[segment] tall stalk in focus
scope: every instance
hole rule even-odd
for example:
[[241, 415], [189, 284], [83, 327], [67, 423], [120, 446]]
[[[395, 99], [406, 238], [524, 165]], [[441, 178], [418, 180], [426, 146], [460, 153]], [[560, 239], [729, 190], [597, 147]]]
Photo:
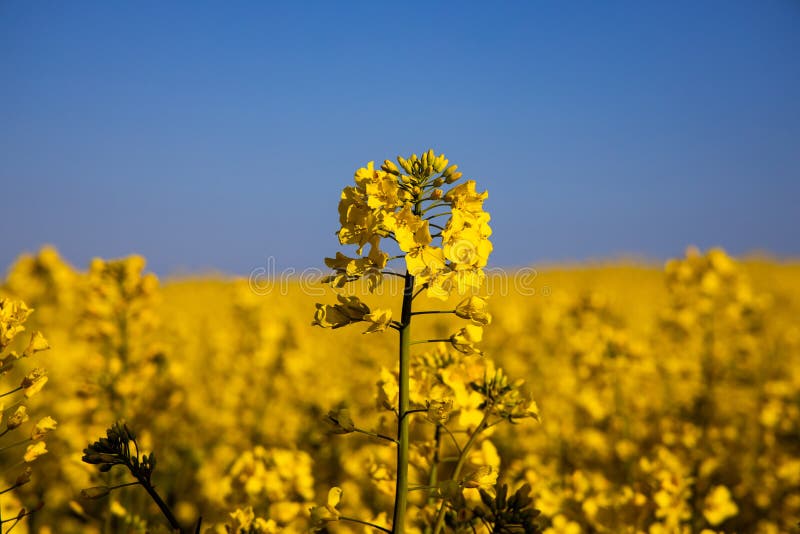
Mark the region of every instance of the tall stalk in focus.
[[[329, 412], [327, 418], [336, 434], [359, 433], [385, 440], [397, 447], [395, 491], [391, 527], [344, 516], [338, 509], [343, 490], [331, 488], [327, 504], [311, 508], [312, 528], [321, 529], [331, 521], [349, 521], [396, 534], [405, 532], [410, 490], [420, 490], [428, 494], [414, 500], [416, 523], [426, 522], [438, 532], [449, 518], [467, 516], [458, 512], [464, 501], [456, 497], [462, 490], [479, 487], [496, 478], [496, 472], [479, 476], [474, 468], [461, 478], [468, 454], [491, 417], [500, 420], [534, 416], [530, 398], [521, 396], [516, 384], [510, 384], [476, 346], [482, 339], [482, 328], [490, 322], [486, 299], [473, 295], [484, 285], [484, 268], [491, 250], [489, 216], [482, 208], [487, 192], [477, 192], [474, 180], [445, 189], [463, 176], [445, 157], [430, 150], [421, 156], [397, 157], [399, 167], [387, 159], [379, 170], [371, 163], [355, 172], [355, 185], [344, 188], [338, 208], [341, 227], [337, 233], [340, 244], [356, 246], [355, 258], [338, 252], [334, 258], [326, 258], [325, 263], [334, 272], [323, 280], [339, 291], [355, 281], [364, 281], [371, 294], [388, 275], [403, 279], [402, 306], [399, 320], [394, 320], [390, 309], [372, 309], [358, 297], [339, 292], [337, 305], [317, 304], [313, 325], [334, 329], [355, 323], [367, 323], [366, 333], [378, 333], [390, 328], [399, 332], [399, 347], [396, 371], [383, 373], [379, 388], [379, 405], [394, 414], [397, 424], [395, 437], [357, 427], [346, 408]], [[425, 414], [423, 424], [433, 424], [434, 447], [427, 469], [428, 476], [409, 486], [409, 450], [411, 414]], [[470, 323], [447, 338], [411, 340], [412, 317], [425, 314], [451, 314]], [[444, 368], [461, 367], [470, 380], [462, 386], [479, 393], [476, 405], [453, 407], [455, 392], [441, 380]], [[439, 453], [443, 435], [451, 440], [460, 457], [452, 480], [439, 480], [440, 474], [447, 473]], [[452, 294], [468, 295], [458, 305], [439, 310], [413, 311], [413, 300], [423, 292], [427, 297], [447, 302]], [[433, 391], [419, 391], [420, 380], [411, 388], [412, 373], [423, 372], [440, 383]], [[455, 430], [469, 437], [462, 448], [452, 431], [446, 426], [452, 411], [464, 422]], [[432, 355], [415, 355], [412, 369], [411, 345], [435, 343], [437, 352]], [[404, 268], [395, 271], [387, 267], [394, 260], [404, 261]], [[476, 514], [469, 521], [480, 521]]]
[[411, 319], [414, 284], [414, 276], [406, 272], [404, 279], [403, 301], [399, 331], [399, 375], [398, 383], [399, 387], [398, 418], [397, 473], [395, 505], [393, 515], [393, 532], [400, 533], [404, 531], [404, 522], [408, 492], [409, 413], [410, 353], [410, 335]]

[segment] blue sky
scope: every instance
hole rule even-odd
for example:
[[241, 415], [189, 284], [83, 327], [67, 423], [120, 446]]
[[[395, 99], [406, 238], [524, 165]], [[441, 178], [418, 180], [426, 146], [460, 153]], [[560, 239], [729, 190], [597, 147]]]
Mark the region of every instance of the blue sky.
[[493, 218], [496, 267], [634, 255], [658, 260], [680, 254], [687, 245], [722, 246], [737, 255], [760, 249], [781, 257], [800, 257], [800, 3], [795, 0], [748, 1], [592, 2], [34, 2], [0, 1], [0, 178], [2, 197], [0, 268], [7, 268], [18, 254], [52, 242], [70, 262], [83, 267], [92, 256], [113, 257], [140, 252], [158, 274], [208, 272], [246, 273], [274, 257], [279, 267], [321, 266], [323, 257], [335, 254], [338, 194], [361, 164], [435, 147], [491, 193], [486, 205]]

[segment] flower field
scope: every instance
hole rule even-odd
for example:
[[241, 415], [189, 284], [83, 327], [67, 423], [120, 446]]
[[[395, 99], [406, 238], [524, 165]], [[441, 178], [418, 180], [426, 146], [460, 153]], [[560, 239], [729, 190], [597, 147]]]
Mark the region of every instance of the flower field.
[[[690, 251], [663, 266], [612, 264], [543, 268], [521, 286], [515, 272], [488, 274], [488, 313], [493, 319], [480, 340], [447, 338], [465, 324], [460, 315], [432, 314], [415, 317], [413, 338], [445, 340], [411, 347], [410, 422], [407, 531], [429, 533], [443, 498], [459, 504], [442, 517], [446, 528], [482, 531], [494, 504], [501, 482], [512, 492], [529, 484], [533, 527], [548, 533], [793, 532], [800, 510], [800, 266], [760, 260], [735, 261], [719, 250]], [[183, 279], [160, 281], [148, 272], [142, 257], [94, 261], [87, 270], [74, 269], [48, 247], [33, 255], [22, 255], [3, 280], [0, 337], [3, 343], [4, 396], [1, 450], [7, 491], [0, 495], [4, 533], [24, 510], [14, 532], [169, 532], [169, 525], [142, 487], [108, 490], [133, 480], [123, 469], [102, 472], [82, 460], [84, 449], [120, 419], [136, 434], [136, 448], [156, 455], [152, 484], [187, 533], [202, 515], [202, 532], [306, 532], [312, 527], [333, 532], [371, 532], [390, 527], [395, 488], [395, 415], [387, 408], [396, 396], [397, 334], [388, 329], [365, 335], [358, 325], [333, 332], [312, 326], [316, 302], [335, 302], [334, 289], [321, 283], [253, 284], [253, 280]], [[370, 300], [399, 318], [399, 286], [386, 283]], [[476, 433], [489, 396], [505, 423]], [[438, 309], [442, 301], [420, 297], [420, 311]], [[462, 299], [455, 294], [444, 303], [457, 310]], [[466, 449], [457, 478], [453, 459]], [[474, 322], [482, 318], [472, 309], [462, 312]], [[373, 326], [389, 319], [375, 316]]]

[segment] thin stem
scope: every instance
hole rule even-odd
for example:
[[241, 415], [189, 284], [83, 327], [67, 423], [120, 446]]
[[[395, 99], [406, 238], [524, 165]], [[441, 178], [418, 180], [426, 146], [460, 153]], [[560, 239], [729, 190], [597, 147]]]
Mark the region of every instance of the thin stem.
[[41, 503], [32, 509], [23, 513], [20, 513], [13, 517], [6, 519], [0, 520], [0, 525], [13, 521], [13, 524], [4, 532], [7, 534], [17, 525], [22, 518], [29, 516], [38, 511], [42, 508], [43, 504]]
[[424, 409], [415, 409], [407, 410], [403, 415], [403, 417], [405, 417], [411, 414], [425, 412], [429, 411], [428, 410], [423, 408]]
[[345, 516], [339, 516], [339, 520], [343, 521], [347, 521], [360, 524], [371, 527], [389, 534], [392, 534], [392, 531], [384, 527], [365, 521]]
[[358, 428], [354, 428], [354, 431], [374, 438], [377, 438], [392, 442], [392, 443], [397, 444], [398, 440], [389, 436], [379, 433], [369, 431]]
[[409, 487], [409, 492], [414, 491], [418, 491], [428, 489], [436, 489], [436, 485], [415, 485], [417, 486], [413, 486]]
[[180, 525], [171, 510], [158, 494], [153, 486], [143, 477], [136, 475], [137, 480], [138, 480], [159, 508], [169, 523], [173, 530], [176, 530], [182, 532]]
[[441, 201], [439, 202], [434, 202], [426, 208], [423, 211], [422, 209], [420, 215], [423, 214], [427, 213], [429, 211], [438, 207], [447, 205], [447, 202]]
[[0, 490], [0, 495], [4, 494], [17, 488], [18, 487], [19, 487], [23, 484], [15, 484], [11, 486], [1, 491]]
[[31, 438], [27, 438], [13, 443], [4, 447], [0, 448], [0, 452], [4, 452], [7, 450], [20, 445], [33, 441]]
[[[475, 443], [478, 437], [486, 427], [489, 416], [489, 410], [487, 409], [481, 421], [467, 442], [459, 455], [459, 459], [454, 469], [452, 477], [453, 480], [458, 480], [468, 455], [469, 451]], [[439, 534], [444, 524], [446, 504], [446, 499], [442, 499], [438, 512], [433, 534]]]
[[0, 398], [10, 395], [23, 389], [23, 388], [24, 387], [20, 386], [16, 388], [0, 395]]
[[127, 487], [136, 485], [140, 484], [140, 483], [137, 479], [137, 481], [126, 483], [121, 484], [114, 486], [108, 488], [109, 491], [111, 491], [125, 487]]
[[424, 219], [426, 220], [430, 220], [439, 217], [446, 216], [451, 214], [451, 212], [445, 212], [441, 213], [435, 214], [429, 216]]
[[[432, 460], [431, 467], [428, 479], [428, 487], [435, 490], [438, 480], [438, 470], [440, 459], [441, 431], [442, 425], [436, 425], [434, 435], [434, 452]], [[427, 505], [433, 506], [435, 502], [435, 498], [432, 490], [428, 495]], [[425, 529], [425, 534], [430, 534], [432, 530], [431, 526], [427, 525]]]
[[451, 342], [449, 338], [445, 338], [443, 339], [438, 339], [420, 340], [414, 341], [410, 343], [412, 345], [426, 343]]
[[452, 431], [449, 430], [446, 426], [442, 425], [440, 426], [445, 430], [452, 440], [455, 447], [460, 456], [462, 452], [462, 450], [455, 436]]
[[412, 312], [412, 316], [415, 315], [439, 314], [451, 314], [455, 313], [455, 310], [431, 310], [429, 311], [422, 311]]

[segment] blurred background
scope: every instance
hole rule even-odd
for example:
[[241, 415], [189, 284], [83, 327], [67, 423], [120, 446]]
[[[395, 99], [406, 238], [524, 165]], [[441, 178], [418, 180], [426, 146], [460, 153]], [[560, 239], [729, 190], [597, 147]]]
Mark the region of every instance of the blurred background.
[[800, 257], [800, 98], [800, 2], [776, 1], [502, 3], [246, 2], [220, 4], [209, 2], [32, 2], [0, 1], [0, 167], [3, 204], [0, 266], [4, 271], [20, 253], [51, 243], [72, 263], [84, 269], [91, 258], [143, 254], [158, 275], [218, 272], [243, 275], [275, 258], [277, 268], [321, 266], [323, 257], [337, 251], [337, 197], [359, 165], [435, 147], [491, 193], [486, 208], [493, 216], [494, 267], [634, 257], [657, 261], [681, 254], [687, 245], [722, 246], [735, 256], [759, 251], [779, 258]]

